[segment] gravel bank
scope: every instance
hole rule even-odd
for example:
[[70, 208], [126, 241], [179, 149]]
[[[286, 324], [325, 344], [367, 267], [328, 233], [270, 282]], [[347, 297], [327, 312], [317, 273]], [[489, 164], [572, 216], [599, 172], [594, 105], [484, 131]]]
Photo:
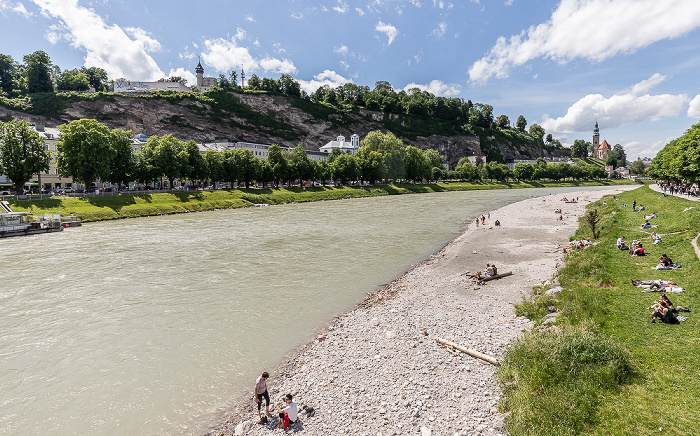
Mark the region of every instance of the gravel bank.
[[[455, 356], [434, 340], [435, 335], [500, 359], [510, 342], [532, 327], [530, 320], [515, 317], [512, 304], [531, 292], [532, 287], [552, 278], [560, 265], [564, 246], [577, 227], [577, 218], [583, 214], [585, 205], [603, 196], [636, 187], [622, 187], [616, 191], [569, 193], [568, 198], [578, 197], [579, 203], [564, 203], [560, 195], [529, 199], [491, 212], [485, 226], [471, 224], [464, 233], [427, 261], [414, 268], [348, 313], [340, 316], [311, 343], [307, 344], [279, 368], [273, 371], [268, 385], [273, 403], [280, 401], [285, 393], [292, 392], [300, 409], [303, 405], [314, 407], [315, 414], [301, 413], [299, 422], [289, 432], [310, 435], [490, 435], [505, 434], [504, 417], [496, 409], [500, 396], [494, 366], [462, 353]], [[251, 395], [247, 393], [209, 434], [214, 435], [265, 435], [284, 432], [269, 425], [258, 425]], [[465, 273], [484, 269], [487, 262], [496, 264], [500, 272], [512, 271], [513, 275], [475, 286]], [[559, 220], [555, 209], [562, 209], [563, 220]], [[493, 225], [496, 219], [501, 220], [500, 228]]]

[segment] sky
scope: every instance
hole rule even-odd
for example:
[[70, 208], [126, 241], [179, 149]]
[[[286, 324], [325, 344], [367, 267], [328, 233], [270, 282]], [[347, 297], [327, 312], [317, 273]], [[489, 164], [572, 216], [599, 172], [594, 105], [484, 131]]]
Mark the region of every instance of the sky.
[[23, 56], [42, 49], [63, 69], [97, 66], [107, 70], [109, 78], [148, 81], [179, 75], [194, 85], [194, 68], [200, 60], [208, 77], [243, 69], [247, 76], [278, 78], [282, 74], [291, 74], [308, 93], [323, 85], [338, 86], [349, 82], [374, 88], [377, 81], [389, 81], [395, 90], [419, 88], [440, 96], [456, 97], [493, 106], [495, 116], [506, 114], [513, 124], [521, 114], [529, 124], [537, 123], [567, 146], [577, 139], [591, 141], [595, 122], [599, 122], [601, 139], [624, 147], [629, 159], [652, 156], [700, 120], [700, 0], [327, 0], [202, 0], [195, 2], [116, 0], [0, 0], [0, 51], [21, 62]]

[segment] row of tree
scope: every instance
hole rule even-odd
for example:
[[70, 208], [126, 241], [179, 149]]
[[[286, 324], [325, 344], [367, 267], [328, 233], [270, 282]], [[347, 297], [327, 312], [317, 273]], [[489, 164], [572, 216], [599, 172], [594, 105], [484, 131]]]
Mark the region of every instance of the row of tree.
[[23, 63], [16, 62], [10, 55], [0, 54], [0, 96], [14, 97], [41, 92], [51, 92], [55, 90], [86, 91], [92, 87], [97, 91], [107, 90], [108, 82], [108, 76], [104, 69], [95, 67], [66, 70], [62, 71], [58, 66], [53, 64], [48, 54], [43, 51], [37, 51], [23, 57]]
[[684, 135], [670, 142], [657, 154], [647, 172], [648, 175], [657, 179], [678, 182], [694, 183], [700, 181], [700, 123], [696, 123], [687, 130]]

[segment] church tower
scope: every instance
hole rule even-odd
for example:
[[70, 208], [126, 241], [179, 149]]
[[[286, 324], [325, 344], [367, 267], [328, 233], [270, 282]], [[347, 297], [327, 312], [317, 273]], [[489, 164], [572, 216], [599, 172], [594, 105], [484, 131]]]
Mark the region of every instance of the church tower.
[[197, 86], [198, 90], [201, 91], [204, 84], [204, 78], [203, 73], [204, 75], [204, 70], [202, 66], [200, 61], [196, 67], [195, 70], [196, 74]]
[[592, 142], [594, 153], [598, 150], [599, 144], [599, 127], [596, 119], [593, 136], [593, 142]]

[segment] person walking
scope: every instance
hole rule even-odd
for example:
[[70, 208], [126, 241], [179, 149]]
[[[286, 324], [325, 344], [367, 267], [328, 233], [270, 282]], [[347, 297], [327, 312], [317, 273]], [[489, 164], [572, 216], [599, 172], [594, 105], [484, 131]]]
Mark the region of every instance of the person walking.
[[254, 391], [254, 398], [257, 404], [258, 411], [261, 422], [262, 422], [261, 406], [263, 397], [266, 401], [266, 415], [271, 415], [269, 408], [270, 403], [270, 399], [269, 394], [267, 390], [266, 381], [268, 380], [269, 376], [268, 372], [263, 372], [256, 380]]

